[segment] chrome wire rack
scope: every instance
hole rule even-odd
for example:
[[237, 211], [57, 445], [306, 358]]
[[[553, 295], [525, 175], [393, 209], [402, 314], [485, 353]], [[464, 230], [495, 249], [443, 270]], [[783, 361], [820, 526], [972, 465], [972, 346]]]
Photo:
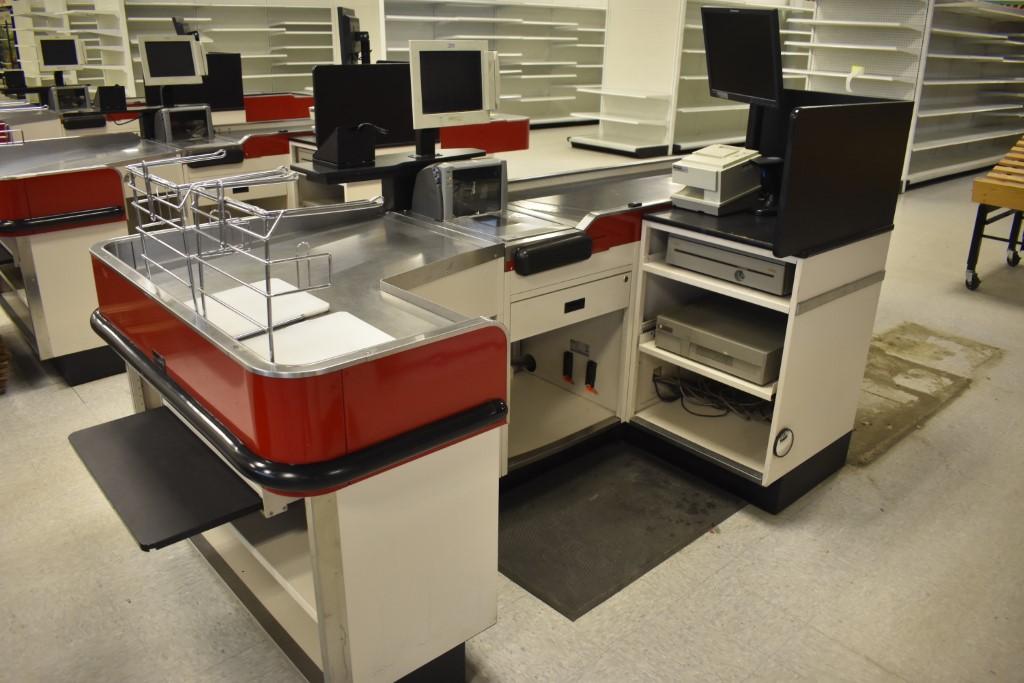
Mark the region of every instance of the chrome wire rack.
[[[275, 302], [283, 298], [331, 287], [331, 254], [311, 252], [309, 242], [273, 241], [274, 234], [291, 213], [301, 213], [301, 209], [268, 210], [230, 197], [228, 193], [234, 188], [261, 186], [296, 182], [298, 174], [283, 167], [264, 171], [187, 183], [176, 183], [153, 172], [156, 168], [216, 162], [226, 156], [225, 150], [211, 153], [135, 164], [127, 167], [130, 202], [136, 213], [142, 271], [150, 281], [165, 289], [176, 283], [182, 287], [182, 301], [209, 322], [224, 330], [224, 320], [236, 315], [233, 336], [240, 339], [266, 335], [270, 362], [275, 360], [273, 334], [275, 327], [291, 321], [275, 314]], [[245, 329], [237, 334], [239, 321]]]

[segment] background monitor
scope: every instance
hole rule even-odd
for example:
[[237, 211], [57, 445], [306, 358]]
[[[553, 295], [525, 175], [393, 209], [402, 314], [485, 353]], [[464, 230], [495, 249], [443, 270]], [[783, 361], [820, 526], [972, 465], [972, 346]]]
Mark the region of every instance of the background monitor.
[[415, 141], [410, 84], [410, 67], [408, 63], [379, 63], [363, 65], [320, 65], [313, 68], [314, 119], [317, 147], [321, 146], [337, 128], [351, 129], [363, 123], [370, 123], [387, 130], [387, 134], [377, 135], [377, 146], [409, 145]]
[[714, 97], [772, 107], [779, 106], [783, 93], [783, 82], [778, 14], [776, 10], [701, 7], [710, 92]]
[[244, 108], [244, 101], [241, 57], [239, 53], [225, 53], [211, 52], [205, 55], [208, 74], [202, 77], [202, 85], [172, 85], [168, 86], [150, 85], [145, 86], [145, 96], [146, 104], [152, 106], [176, 106], [192, 104], [208, 104], [213, 111], [239, 110]]
[[206, 74], [205, 62], [200, 43], [191, 36], [143, 36], [138, 38], [143, 70], [143, 79], [146, 85], [197, 85], [202, 83], [202, 77]]
[[78, 69], [86, 63], [82, 44], [78, 39], [67, 37], [39, 38], [39, 60], [40, 70], [47, 71], [62, 71]]
[[486, 41], [464, 40], [409, 41], [413, 128], [422, 129], [487, 122], [497, 99], [497, 59], [489, 50]]

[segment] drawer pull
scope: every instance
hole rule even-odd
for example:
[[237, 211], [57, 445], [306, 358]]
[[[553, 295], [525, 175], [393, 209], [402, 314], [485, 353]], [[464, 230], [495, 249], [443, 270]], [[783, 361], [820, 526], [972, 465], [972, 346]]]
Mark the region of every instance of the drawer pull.
[[566, 314], [584, 309], [586, 300], [585, 297], [566, 302], [564, 306], [564, 311]]

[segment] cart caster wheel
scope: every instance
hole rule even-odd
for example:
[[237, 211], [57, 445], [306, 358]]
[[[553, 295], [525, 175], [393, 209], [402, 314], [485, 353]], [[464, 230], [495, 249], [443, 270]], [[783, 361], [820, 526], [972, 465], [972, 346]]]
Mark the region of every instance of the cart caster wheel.
[[965, 285], [969, 290], [973, 291], [977, 289], [981, 282], [981, 281], [977, 274], [972, 272], [967, 277], [965, 281]]
[[1019, 252], [1011, 251], [1007, 253], [1006, 259], [1007, 263], [1010, 267], [1015, 267], [1019, 265], [1021, 261], [1021, 256]]

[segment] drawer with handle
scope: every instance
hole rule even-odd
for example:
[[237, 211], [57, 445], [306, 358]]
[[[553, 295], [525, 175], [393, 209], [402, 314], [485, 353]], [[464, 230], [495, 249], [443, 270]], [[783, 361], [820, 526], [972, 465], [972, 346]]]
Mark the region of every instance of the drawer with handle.
[[511, 341], [517, 341], [627, 307], [629, 302], [630, 274], [619, 274], [554, 292], [516, 302], [511, 305]]

